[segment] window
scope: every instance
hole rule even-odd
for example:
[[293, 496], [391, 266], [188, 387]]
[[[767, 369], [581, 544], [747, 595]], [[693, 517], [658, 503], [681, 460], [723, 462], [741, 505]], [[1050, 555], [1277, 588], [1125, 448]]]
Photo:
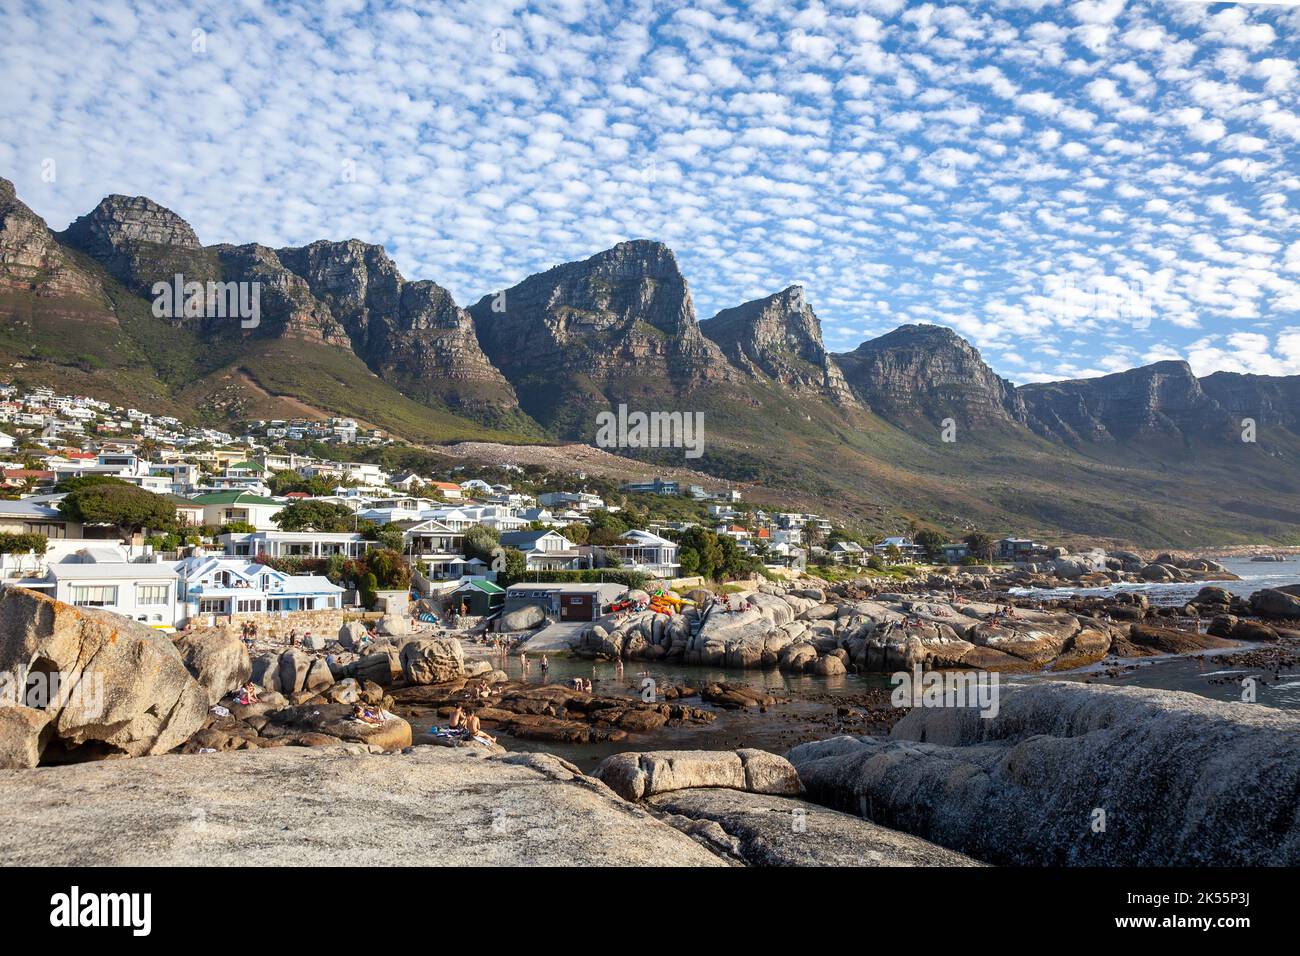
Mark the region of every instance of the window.
[[108, 606], [117, 604], [117, 586], [78, 585], [71, 588], [71, 603], [76, 606]]
[[165, 584], [144, 584], [136, 586], [136, 605], [164, 605], [168, 603], [170, 590], [169, 586]]
[[262, 612], [262, 602], [259, 600], [237, 600], [237, 612], [241, 613]]
[[224, 599], [201, 599], [199, 602], [199, 614], [225, 614], [226, 603]]

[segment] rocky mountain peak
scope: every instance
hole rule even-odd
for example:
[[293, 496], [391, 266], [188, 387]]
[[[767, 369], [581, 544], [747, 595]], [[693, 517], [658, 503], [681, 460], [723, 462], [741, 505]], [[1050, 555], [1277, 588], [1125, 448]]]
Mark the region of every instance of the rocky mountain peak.
[[802, 286], [792, 285], [780, 292], [724, 310], [699, 325], [703, 334], [717, 344], [732, 363], [752, 373], [762, 373], [795, 390], [821, 392], [838, 401], [854, 401], [840, 368], [824, 349], [819, 319], [807, 301]]
[[91, 212], [77, 218], [58, 237], [60, 241], [89, 255], [99, 261], [111, 275], [137, 294], [148, 296], [153, 283], [159, 280], [170, 281], [173, 275], [179, 273], [199, 282], [214, 278], [210, 264], [203, 261], [201, 243], [191, 226], [173, 211], [143, 196], [110, 195], [102, 200]]
[[326, 304], [347, 332], [355, 352], [372, 368], [400, 383], [405, 391], [426, 400], [435, 399], [451, 408], [494, 416], [518, 410], [514, 390], [481, 350], [471, 316], [458, 306], [449, 291], [430, 280], [406, 282], [383, 247], [353, 239], [341, 242], [317, 241], [304, 247], [281, 249], [278, 255], [286, 267], [306, 281], [313, 295]]
[[1097, 378], [1027, 385], [1018, 390], [1033, 418], [1035, 429], [1046, 435], [1071, 442], [1128, 440], [1146, 437], [1163, 437], [1180, 440], [1192, 434], [1222, 432], [1227, 428], [1229, 416], [1219, 404], [1204, 391], [1187, 361], [1167, 360]]
[[633, 239], [582, 260], [563, 264], [531, 276], [505, 290], [487, 295], [469, 308], [485, 353], [515, 387], [525, 411], [566, 437], [588, 436], [591, 408], [606, 405], [613, 397], [640, 392], [653, 408], [672, 408], [677, 395], [704, 382], [725, 379], [734, 374], [720, 350], [700, 332], [687, 283], [671, 250], [660, 242]]
[[834, 355], [854, 393], [877, 413], [896, 422], [937, 422], [950, 417], [961, 424], [996, 424], [1025, 423], [1026, 409], [1011, 383], [992, 372], [976, 348], [952, 330], [941, 326], [915, 324], [902, 326], [885, 335], [862, 343], [855, 351]]
[[14, 183], [0, 177], [0, 290], [35, 294], [47, 297], [66, 296], [101, 298], [100, 283], [77, 267], [56, 240], [44, 220], [18, 199]]
[[176, 213], [144, 196], [131, 197], [115, 194], [104, 198], [91, 212], [76, 219], [64, 233], [64, 238], [71, 243], [84, 247], [99, 243], [106, 243], [115, 248], [131, 243], [143, 242], [197, 249], [202, 245], [191, 226]]

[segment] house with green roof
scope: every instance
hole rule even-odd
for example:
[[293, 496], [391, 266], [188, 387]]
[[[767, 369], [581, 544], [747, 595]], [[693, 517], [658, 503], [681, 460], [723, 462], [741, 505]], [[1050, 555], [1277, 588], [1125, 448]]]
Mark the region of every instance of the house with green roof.
[[222, 525], [239, 522], [251, 525], [257, 530], [275, 530], [279, 527], [271, 519], [285, 506], [281, 502], [249, 492], [231, 489], [202, 494], [191, 499], [192, 504], [203, 506], [203, 525]]
[[475, 616], [487, 616], [503, 606], [505, 599], [505, 590], [494, 583], [482, 578], [471, 578], [452, 591], [447, 606], [458, 610], [462, 603], [468, 608], [468, 614]]

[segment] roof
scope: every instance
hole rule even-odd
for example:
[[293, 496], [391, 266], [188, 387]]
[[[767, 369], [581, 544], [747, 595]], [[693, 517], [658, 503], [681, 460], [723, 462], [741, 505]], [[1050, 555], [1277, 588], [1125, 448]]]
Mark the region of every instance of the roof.
[[179, 495], [167, 493], [162, 495], [166, 500], [178, 507], [182, 507], [201, 508], [202, 506], [196, 501]]
[[561, 533], [553, 529], [534, 531], [518, 531], [501, 533], [500, 542], [503, 546], [517, 547], [531, 545], [541, 539], [551, 535], [563, 537]]
[[49, 574], [57, 580], [97, 579], [138, 580], [176, 579], [178, 575], [176, 570], [168, 565], [156, 563], [133, 563], [122, 562], [114, 564], [94, 563], [57, 563], [49, 566]]
[[10, 516], [30, 518], [51, 518], [62, 519], [63, 515], [57, 508], [41, 502], [26, 500], [0, 500], [0, 516]]
[[195, 504], [206, 505], [241, 504], [252, 505], [281, 506], [280, 502], [244, 491], [228, 490], [199, 495], [189, 500]]
[[477, 590], [489, 594], [498, 594], [505, 593], [503, 589], [494, 583], [486, 580], [480, 581], [468, 581], [454, 589], [452, 593], [456, 593], [467, 588]]
[[675, 543], [648, 531], [634, 529], [626, 532], [619, 537], [635, 544], [658, 544], [676, 547]]
[[626, 590], [626, 585], [615, 582], [590, 583], [580, 582], [521, 582], [509, 586], [506, 593], [543, 590], [552, 590], [576, 593], [598, 594], [607, 589], [621, 589]]

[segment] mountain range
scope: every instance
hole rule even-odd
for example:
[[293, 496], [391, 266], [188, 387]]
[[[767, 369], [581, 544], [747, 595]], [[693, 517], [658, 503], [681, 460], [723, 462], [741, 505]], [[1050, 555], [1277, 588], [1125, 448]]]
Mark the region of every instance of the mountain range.
[[[0, 178], [0, 357], [9, 377], [210, 423], [321, 414], [345, 414], [423, 446], [466, 440], [534, 443], [594, 440], [597, 414], [623, 402], [633, 409], [705, 413], [707, 451], [688, 465], [725, 480], [749, 482], [876, 531], [929, 523], [956, 535], [970, 529], [1081, 536], [1155, 546], [1300, 541], [1300, 378], [1216, 373], [1199, 379], [1185, 362], [1167, 361], [1093, 379], [1016, 386], [996, 374], [968, 341], [940, 325], [905, 325], [842, 354], [828, 352], [806, 291], [796, 285], [700, 321], [673, 251], [661, 243], [638, 239], [526, 278], [462, 308], [436, 281], [405, 279], [382, 247], [352, 239], [276, 249], [254, 243], [205, 245], [181, 216], [146, 198], [111, 195], [57, 233], [17, 197], [13, 184]], [[261, 318], [251, 329], [230, 318], [155, 316], [152, 289], [179, 274], [188, 282], [258, 282]], [[682, 463], [680, 450], [623, 451], [656, 466]]]

